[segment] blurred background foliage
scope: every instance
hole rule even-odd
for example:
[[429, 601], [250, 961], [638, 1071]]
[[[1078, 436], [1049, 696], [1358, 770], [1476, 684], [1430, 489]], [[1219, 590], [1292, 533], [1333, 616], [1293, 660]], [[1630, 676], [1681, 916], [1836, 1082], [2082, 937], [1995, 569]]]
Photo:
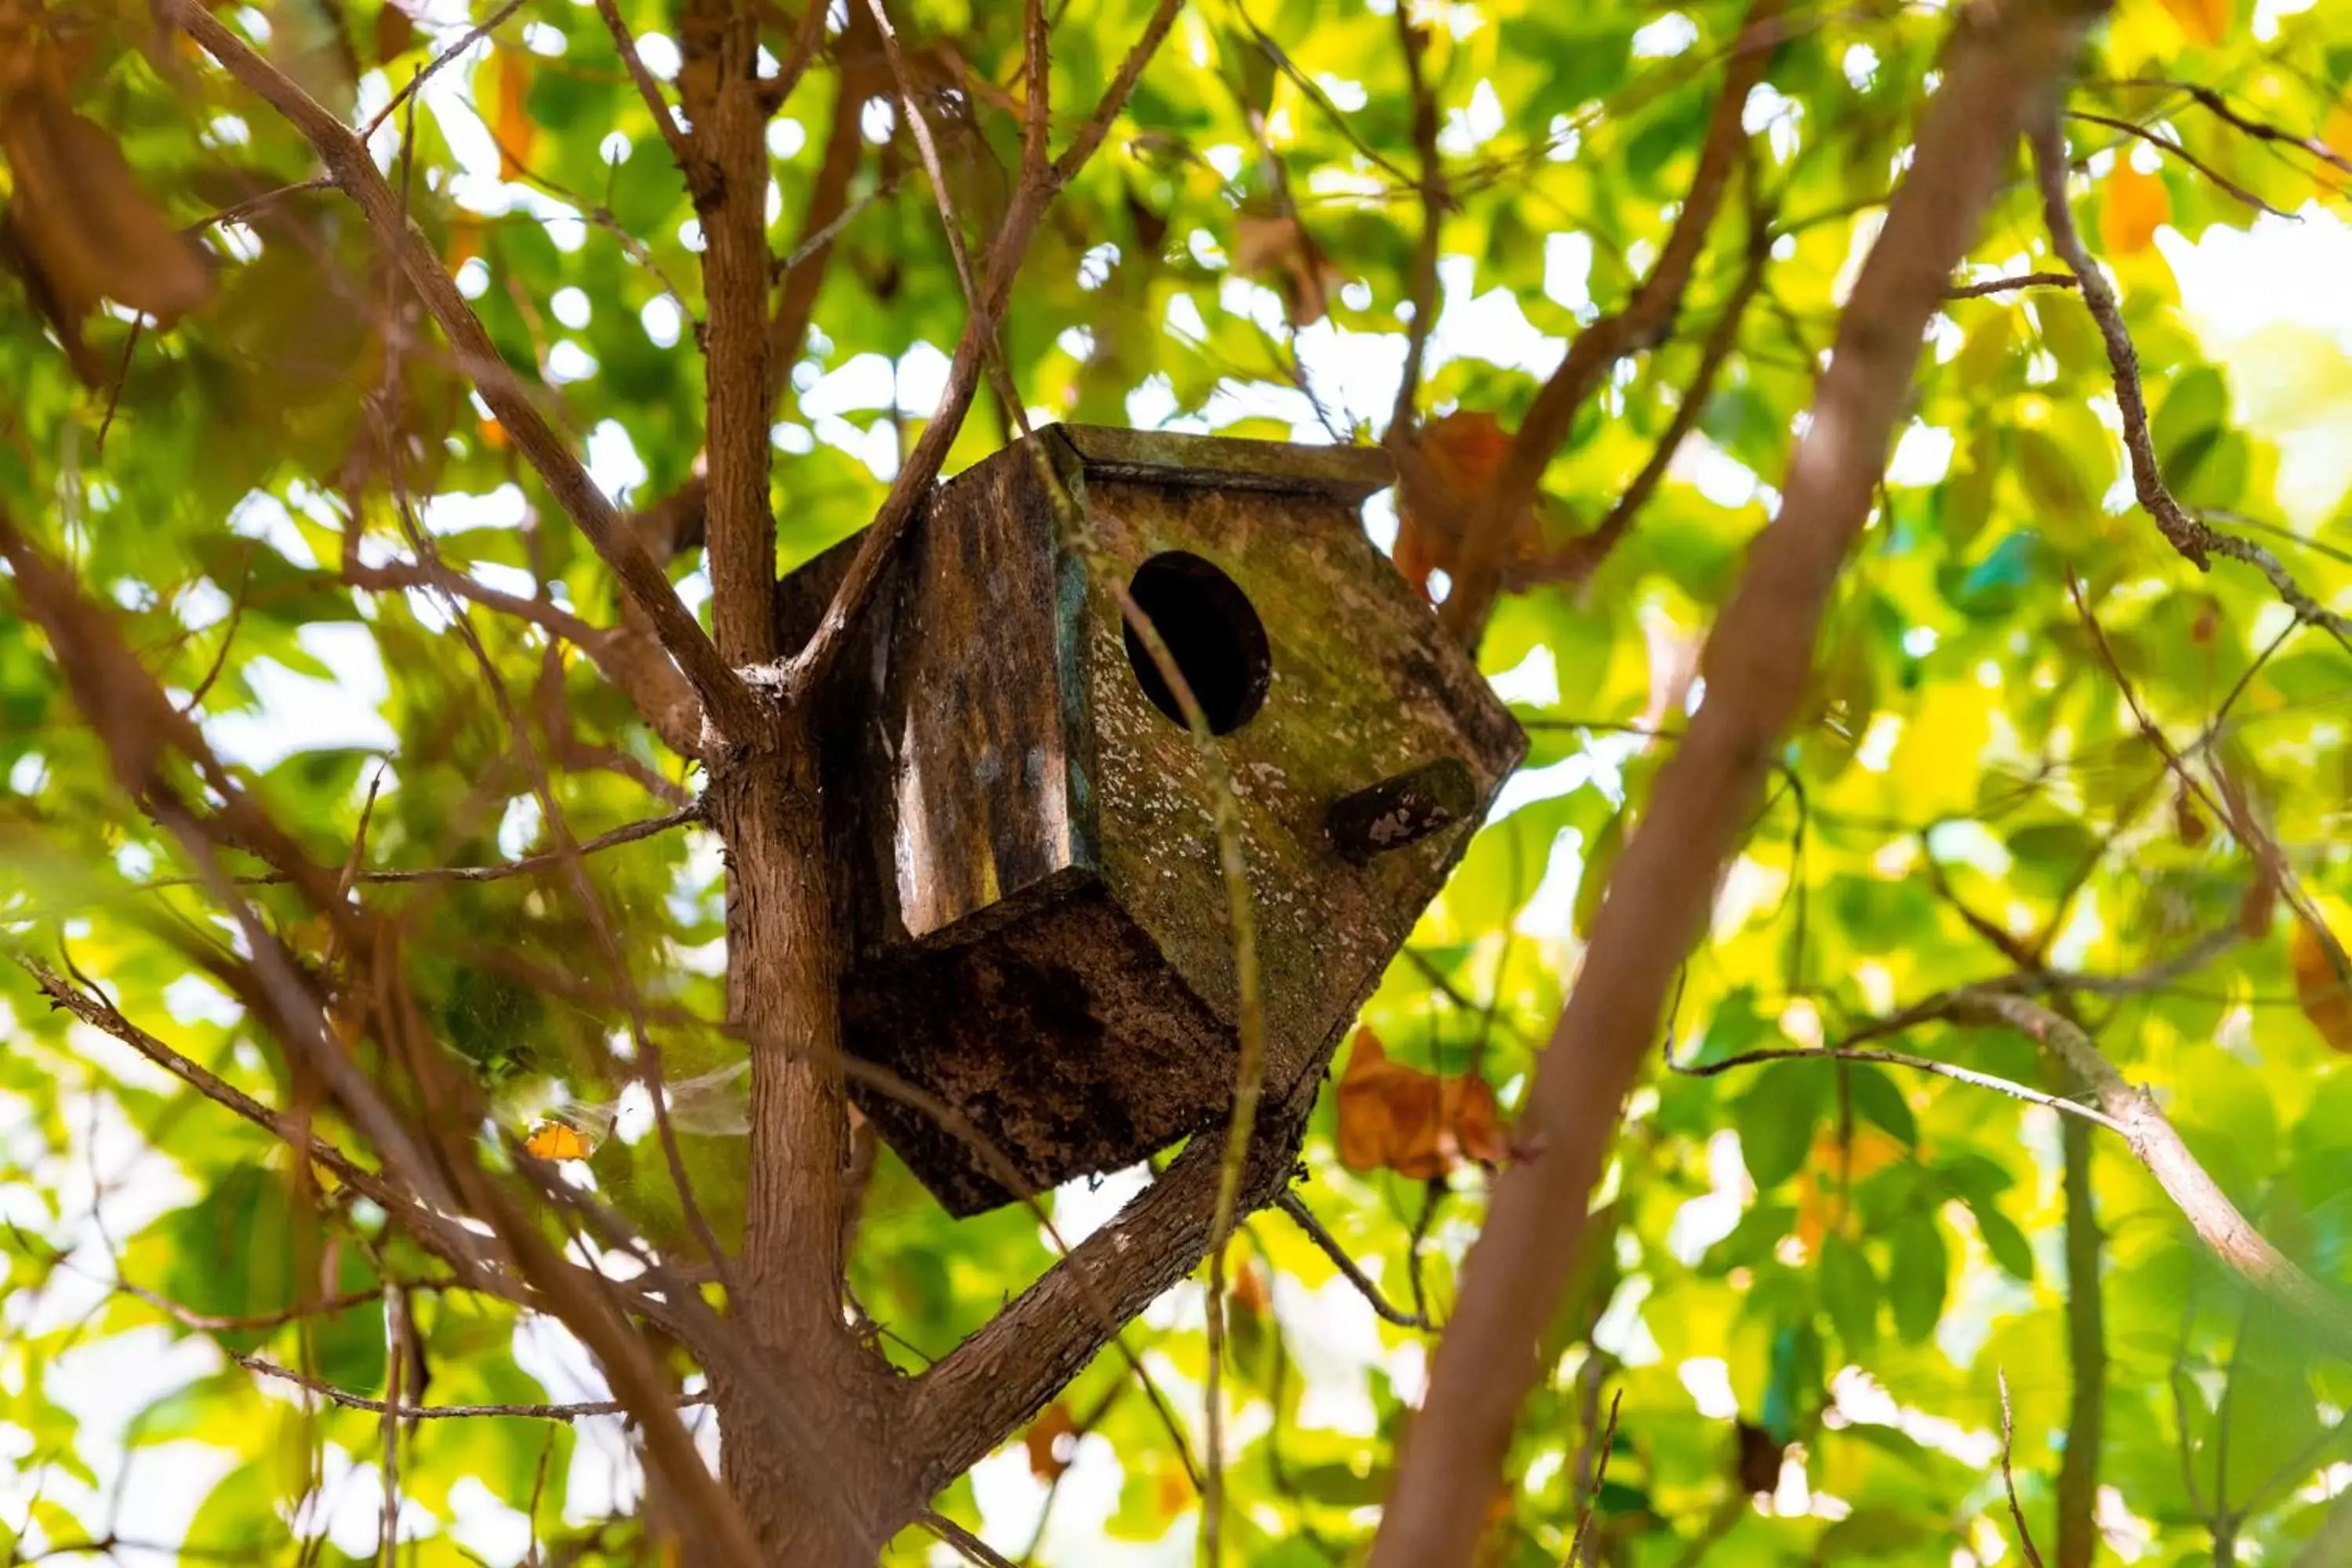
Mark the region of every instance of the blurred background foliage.
[[[2021, 960], [2124, 982], [2075, 995], [2084, 1023], [2242, 1206], [2320, 1279], [2352, 1290], [2352, 1026], [2305, 914], [2274, 906], [2259, 844], [2179, 782], [2147, 729], [2211, 792], [2243, 803], [2326, 918], [2346, 890], [2347, 651], [2254, 573], [2171, 552], [2125, 482], [2110, 375], [2079, 298], [2032, 288], [1953, 299], [1921, 364], [1911, 420], [1840, 594], [1805, 720], [1674, 1009], [1674, 1059], [1833, 1042], [1937, 990], [2015, 973]], [[1899, 1068], [1821, 1062], [1669, 1072], [1663, 1060], [1629, 1108], [1601, 1203], [1606, 1244], [1545, 1347], [1553, 1370], [1492, 1500], [1491, 1562], [1554, 1563], [1583, 1521], [1600, 1561], [2011, 1563], [2017, 1552], [1996, 1459], [2004, 1374], [2015, 1421], [2015, 1472], [2049, 1553], [2063, 1435], [2084, 1402], [2104, 1412], [2096, 1521], [2115, 1560], [2293, 1562], [2352, 1476], [2352, 1380], [2246, 1295], [2190, 1236], [2117, 1140], [2079, 1151], [2103, 1261], [2072, 1277], [2063, 1138], [2049, 1110]], [[498, 698], [452, 634], [445, 601], [353, 584], [409, 556], [369, 408], [395, 408], [416, 522], [442, 559], [486, 585], [618, 620], [612, 585], [315, 174], [306, 143], [129, 0], [0, 1], [0, 500], [112, 605], [146, 666], [318, 859], [374, 870], [482, 866], [551, 844]], [[1538, 543], [1590, 529], [1647, 460], [1727, 310], [1733, 343], [1697, 426], [1622, 542], [1588, 580], [1503, 601], [1480, 653], [1535, 740], [1494, 820], [1365, 1012], [1305, 1152], [1300, 1191], [1403, 1311], [1442, 1321], [1617, 848], [1695, 691], [1691, 656], [1770, 507], [1843, 289], [1900, 166], [1948, 9], [1802, 4], [1746, 108], [1769, 254], [1751, 291], [1739, 200], [1718, 226], [1667, 341], [1624, 362], [1547, 471]], [[385, 1279], [414, 1283], [427, 1399], [488, 1405], [593, 1395], [586, 1363], [497, 1302], [439, 1288], [377, 1212], [299, 1178], [280, 1150], [0, 972], [0, 1531], [15, 1560], [142, 1540], [242, 1563], [372, 1559], [379, 1433], [373, 1415], [301, 1403], [254, 1355], [359, 1395], [382, 1396]], [[1387, 8], [1362, 0], [1198, 0], [1032, 251], [1003, 335], [1031, 416], [1337, 442], [1375, 439], [1389, 419], [1422, 209], [1405, 59]], [[671, 161], [592, 7], [274, 0], [223, 11], [398, 171], [413, 220], [618, 500], [651, 507], [698, 461], [699, 233]], [[2339, 604], [2352, 582], [2347, 472], [2279, 441], [2352, 416], [2352, 357], [2325, 325], [2277, 321], [2222, 361], [2183, 314], [2179, 267], [2214, 226], [2334, 228], [2352, 183], [2352, 7], [2123, 0], [2072, 93], [2076, 203], [2146, 370], [2154, 440], [2174, 490], [2278, 551], [2305, 589]], [[1440, 237], [1444, 310], [1423, 409], [1474, 470], [1482, 416], [1513, 427], [1565, 339], [1622, 301], [1656, 254], [1688, 179], [1738, 6], [1482, 3], [1418, 6], [1449, 195]], [[813, 325], [773, 428], [782, 569], [858, 529], [936, 398], [962, 302], [915, 150], [844, 19], [770, 130], [772, 240], [782, 258], [825, 227]], [[43, 643], [0, 588], [0, 931], [92, 978], [132, 1018], [263, 1099], [294, 1093], [276, 1047], [168, 939], [220, 928], [167, 837], [119, 794]], [[1368, 1538], [1432, 1336], [1380, 1321], [1324, 1251], [1268, 1213], [1234, 1238], [1229, 1484], [1244, 1560], [1300, 1567], [1351, 1561]], [[561, 874], [373, 885], [438, 1030], [492, 1085], [511, 1131], [559, 1110], [595, 1182], [659, 1239], [677, 1201], [625, 1093], [627, 1039], [578, 898]], [[1190, 1558], [1203, 1308], [1177, 1292], [941, 1504], [1010, 1559], [1108, 1564]], [[625, 1433], [513, 1416], [419, 1423], [403, 1472], [407, 1562], [639, 1559]], [[720, 866], [689, 828], [599, 853], [591, 862], [683, 1097], [688, 1165], [722, 1231], [740, 1215], [731, 1047], [698, 1023], [719, 1014]], [[906, 1364], [941, 1353], [1046, 1264], [1040, 1228], [1019, 1208], [950, 1222], [886, 1154], [866, 1201], [852, 1281]], [[674, 809], [695, 787], [578, 650], [501, 615], [471, 616], [582, 838]], [[921, 0], [898, 8], [950, 177], [976, 229], [1009, 188], [1018, 118], [1018, 6]], [[1054, 101], [1091, 104], [1142, 22], [1142, 0], [1054, 7]], [[2022, 160], [1962, 283], [2054, 267]], [[1936, 1025], [1893, 1044], [2038, 1089], [2055, 1087], [2024, 1042]], [[1367, 526], [1443, 589], [1451, 544], [1382, 497]], [[621, 0], [659, 77], [673, 77], [677, 17]], [[2095, 1290], [2104, 1375], [2070, 1356], [2068, 1305]], [[982, 399], [951, 468], [1008, 437], [1012, 412]], [[1066, 1226], [1108, 1213], [1132, 1177], [1056, 1195]], [[306, 911], [280, 889], [254, 890], [291, 932]]]

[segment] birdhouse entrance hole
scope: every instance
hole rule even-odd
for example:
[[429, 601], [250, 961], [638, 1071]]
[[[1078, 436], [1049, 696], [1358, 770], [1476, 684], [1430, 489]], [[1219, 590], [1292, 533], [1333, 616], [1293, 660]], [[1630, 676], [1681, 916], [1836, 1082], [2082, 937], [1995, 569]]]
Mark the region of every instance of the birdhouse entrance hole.
[[[1265, 700], [1272, 674], [1269, 645], [1263, 624], [1244, 591], [1216, 565], [1186, 551], [1158, 553], [1143, 563], [1129, 584], [1131, 600], [1151, 624], [1200, 707], [1213, 734], [1223, 735], [1237, 730], [1255, 715]], [[1143, 692], [1157, 710], [1179, 726], [1187, 723], [1183, 710], [1152, 654], [1131, 624], [1124, 628], [1125, 651]]]

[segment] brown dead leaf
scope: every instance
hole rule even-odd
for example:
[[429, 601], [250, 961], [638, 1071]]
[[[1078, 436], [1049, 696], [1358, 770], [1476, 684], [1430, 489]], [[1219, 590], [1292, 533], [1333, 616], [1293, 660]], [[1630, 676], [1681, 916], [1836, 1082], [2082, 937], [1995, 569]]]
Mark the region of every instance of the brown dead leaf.
[[1358, 1172], [1389, 1169], [1411, 1179], [1426, 1180], [1445, 1174], [1466, 1159], [1495, 1165], [1513, 1153], [1491, 1085], [1475, 1075], [1440, 1077], [1392, 1062], [1371, 1029], [1358, 1027], [1349, 1063], [1338, 1088], [1338, 1143], [1342, 1163]]
[[1234, 266], [1240, 275], [1261, 281], [1271, 281], [1284, 299], [1286, 319], [1293, 328], [1303, 328], [1323, 319], [1328, 312], [1329, 296], [1342, 279], [1295, 214], [1284, 213], [1244, 213], [1238, 218]]
[[[1427, 599], [1431, 574], [1441, 570], [1451, 576], [1457, 571], [1469, 531], [1481, 516], [1512, 439], [1491, 413], [1463, 410], [1445, 416], [1391, 444], [1397, 450], [1399, 527], [1393, 559], [1398, 568]], [[1503, 563], [1531, 561], [1539, 552], [1539, 537], [1531, 509], [1512, 521], [1510, 542], [1499, 556]]]
[[386, 63], [406, 51], [415, 40], [417, 28], [415, 17], [401, 5], [386, 3], [378, 13], [374, 31], [375, 56], [379, 63]]
[[165, 326], [211, 298], [214, 278], [203, 254], [141, 189], [113, 139], [104, 129], [73, 112], [53, 72], [40, 72], [0, 108], [0, 154], [5, 155], [15, 187], [0, 240], [0, 256], [24, 275], [37, 307], [50, 318], [86, 383], [106, 379], [79, 341], [79, 324], [104, 300], [150, 315]]
[[1050, 1483], [1059, 1478], [1069, 1467], [1074, 1456], [1077, 1434], [1075, 1422], [1066, 1404], [1058, 1401], [1048, 1406], [1027, 1429], [1024, 1440], [1031, 1470], [1039, 1480]]

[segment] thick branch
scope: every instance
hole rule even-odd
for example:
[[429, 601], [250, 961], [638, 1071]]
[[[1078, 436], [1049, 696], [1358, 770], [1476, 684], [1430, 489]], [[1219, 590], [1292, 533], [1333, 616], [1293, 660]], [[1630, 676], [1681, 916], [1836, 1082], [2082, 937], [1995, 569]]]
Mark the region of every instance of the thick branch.
[[[1223, 1139], [1208, 1132], [1196, 1137], [1164, 1174], [981, 1329], [916, 1380], [907, 1428], [924, 1447], [915, 1463], [919, 1495], [929, 1497], [953, 1480], [1041, 1410], [1123, 1326], [1198, 1266], [1209, 1247], [1222, 1169]], [[1310, 1078], [1291, 1100], [1263, 1114], [1244, 1176], [1237, 1212], [1249, 1213], [1276, 1200], [1287, 1179], [1318, 1079]]]
[[539, 412], [530, 391], [500, 357], [484, 328], [355, 134], [202, 7], [182, 0], [173, 12], [180, 26], [236, 79], [278, 110], [312, 145], [338, 185], [362, 210], [381, 246], [396, 260], [513, 442], [650, 620], [720, 731], [731, 738], [751, 739], [761, 730], [761, 715], [749, 689], [721, 660], [717, 648], [572, 451]]
[[1940, 64], [1943, 79], [1918, 127], [1912, 163], [1854, 286], [1805, 432], [1790, 460], [1780, 515], [1750, 544], [1748, 570], [1715, 630], [1704, 658], [1708, 698], [1664, 768], [1601, 910], [1580, 977], [1531, 1086], [1521, 1124], [1536, 1155], [1498, 1178], [1486, 1230], [1467, 1258], [1456, 1314], [1436, 1354], [1430, 1393], [1411, 1436], [1373, 1551], [1374, 1568], [1453, 1568], [1470, 1560], [1482, 1516], [1462, 1500], [1491, 1495], [1522, 1401], [1538, 1369], [1532, 1352], [1552, 1318], [1583, 1241], [1590, 1194], [1601, 1172], [1619, 1110], [1653, 1039], [1673, 973], [1702, 931], [1721, 868], [1754, 816], [1774, 747], [1802, 700], [1822, 616], [1848, 551], [1865, 521], [1928, 325], [2002, 178], [2022, 124], [2072, 58], [2090, 14], [2074, 5], [2014, 5], [1963, 11]]

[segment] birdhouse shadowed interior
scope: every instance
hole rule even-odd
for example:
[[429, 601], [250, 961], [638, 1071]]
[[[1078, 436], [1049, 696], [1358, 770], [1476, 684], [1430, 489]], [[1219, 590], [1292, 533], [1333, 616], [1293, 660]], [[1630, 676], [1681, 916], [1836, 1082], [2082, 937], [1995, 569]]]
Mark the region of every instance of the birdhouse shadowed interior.
[[[952, 1212], [971, 1213], [1084, 1173], [1117, 1169], [1223, 1119], [1234, 1089], [1237, 981], [1213, 825], [1218, 784], [1178, 696], [1119, 600], [1146, 616], [1200, 710], [1234, 785], [1257, 929], [1270, 1096], [1318, 1072], [1525, 749], [1525, 736], [1458, 647], [1362, 533], [1358, 507], [1391, 478], [1380, 452], [1059, 426], [982, 461], [941, 488], [911, 528], [826, 692], [824, 796], [832, 896], [853, 944], [842, 994], [855, 1096], [896, 1151]], [[788, 647], [804, 636], [847, 567], [854, 540], [813, 561], [780, 584], [777, 614]], [[1075, 501], [1075, 537], [1066, 537], [1038, 458]]]

